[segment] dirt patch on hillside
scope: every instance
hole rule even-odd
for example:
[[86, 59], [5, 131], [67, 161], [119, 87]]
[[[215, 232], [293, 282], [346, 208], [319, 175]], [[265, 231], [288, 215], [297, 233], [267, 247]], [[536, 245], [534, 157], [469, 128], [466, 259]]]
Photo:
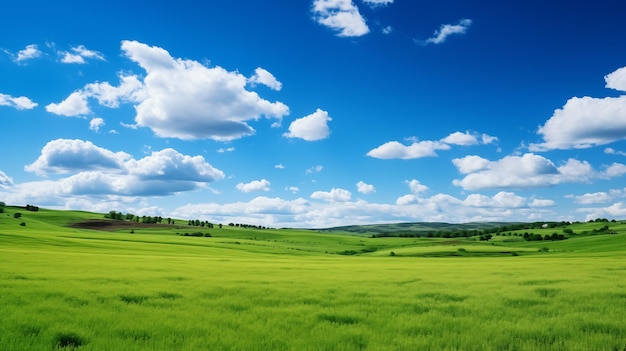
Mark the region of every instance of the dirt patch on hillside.
[[163, 224], [140, 223], [136, 222], [117, 220], [93, 219], [69, 224], [69, 227], [81, 229], [86, 229], [108, 231], [113, 231], [127, 229], [151, 228], [160, 227], [174, 227], [173, 225]]

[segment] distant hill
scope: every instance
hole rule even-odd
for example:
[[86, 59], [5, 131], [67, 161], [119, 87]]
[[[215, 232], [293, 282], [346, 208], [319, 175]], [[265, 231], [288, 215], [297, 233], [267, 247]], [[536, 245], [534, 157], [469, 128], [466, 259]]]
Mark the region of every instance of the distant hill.
[[357, 225], [343, 226], [320, 229], [317, 231], [326, 232], [343, 232], [350, 233], [354, 235], [364, 235], [368, 236], [386, 234], [400, 235], [404, 233], [407, 234], [427, 236], [429, 233], [433, 233], [439, 231], [459, 231], [482, 230], [501, 227], [513, 224], [518, 224], [522, 222], [482, 222], [460, 223], [430, 222], [408, 222], [404, 223], [377, 224], [365, 225]]

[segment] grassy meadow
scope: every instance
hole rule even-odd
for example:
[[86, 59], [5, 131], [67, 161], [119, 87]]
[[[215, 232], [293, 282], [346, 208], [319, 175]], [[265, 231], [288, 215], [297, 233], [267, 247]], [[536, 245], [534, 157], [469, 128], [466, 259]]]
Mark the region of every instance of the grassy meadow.
[[[568, 226], [575, 234], [567, 240], [534, 242], [521, 240], [518, 236], [497, 235], [487, 242], [471, 238], [370, 238], [365, 235], [288, 229], [263, 229], [232, 227], [200, 229], [184, 225], [100, 231], [68, 227], [69, 223], [102, 218], [101, 214], [73, 211], [28, 211], [8, 206], [0, 216], [0, 350], [404, 350], [626, 350], [626, 223], [581, 223]], [[613, 233], [585, 234], [608, 224]], [[193, 231], [211, 233], [211, 237], [182, 236]], [[14, 218], [15, 211], [22, 213], [22, 218]], [[540, 229], [549, 235], [555, 229]]]

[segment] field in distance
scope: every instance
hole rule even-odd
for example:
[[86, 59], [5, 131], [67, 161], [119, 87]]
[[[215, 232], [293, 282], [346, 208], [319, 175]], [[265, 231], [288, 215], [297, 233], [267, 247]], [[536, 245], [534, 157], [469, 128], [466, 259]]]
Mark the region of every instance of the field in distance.
[[626, 350], [626, 223], [604, 220], [587, 223], [498, 223], [458, 225], [430, 224], [398, 224], [399, 231], [370, 227], [324, 230], [271, 229], [242, 225], [195, 224], [183, 219], [151, 224], [107, 219], [96, 213], [3, 207], [0, 221], [0, 350], [455, 350]]

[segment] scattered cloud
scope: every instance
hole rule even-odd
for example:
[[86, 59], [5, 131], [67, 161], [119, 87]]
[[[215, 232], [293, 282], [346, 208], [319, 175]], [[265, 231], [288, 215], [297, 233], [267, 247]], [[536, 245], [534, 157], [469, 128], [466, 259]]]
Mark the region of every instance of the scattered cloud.
[[105, 125], [104, 119], [99, 117], [97, 117], [90, 120], [89, 129], [96, 132], [99, 132], [101, 126]]
[[422, 41], [417, 41], [417, 42], [425, 45], [430, 44], [440, 44], [445, 42], [449, 36], [456, 34], [465, 34], [467, 30], [471, 25], [473, 21], [470, 19], [462, 19], [458, 24], [454, 25], [450, 24], [446, 24], [442, 25], [439, 30], [435, 31], [433, 37], [427, 39]]
[[375, 193], [376, 191], [375, 187], [373, 185], [365, 183], [366, 182], [360, 181], [356, 184], [358, 193], [367, 194]]
[[314, 19], [320, 24], [336, 31], [338, 36], [343, 37], [358, 37], [370, 33], [364, 17], [360, 13], [358, 7], [354, 4], [352, 0], [314, 0], [312, 10]]
[[289, 186], [284, 189], [288, 191], [289, 191], [295, 194], [296, 193], [300, 191], [300, 189], [298, 187], [294, 186]]
[[86, 115], [91, 113], [91, 109], [90, 111], [87, 100], [87, 95], [81, 91], [75, 91], [69, 95], [66, 99], [59, 103], [50, 103], [45, 107], [48, 112], [58, 115], [67, 116], [69, 117]]
[[230, 147], [228, 148], [221, 148], [217, 150], [218, 153], [222, 153], [231, 152], [235, 151], [235, 148], [234, 147]]
[[254, 75], [248, 79], [249, 83], [253, 86], [257, 84], [262, 84], [274, 90], [279, 91], [282, 89], [282, 83], [277, 80], [270, 72], [260, 67], [257, 67]]
[[367, 153], [367, 156], [382, 159], [414, 159], [428, 157], [434, 157], [438, 156], [436, 151], [445, 150], [449, 150], [451, 145], [460, 146], [468, 146], [481, 144], [489, 144], [497, 141], [497, 138], [483, 134], [481, 139], [479, 140], [480, 135], [468, 132], [463, 133], [457, 131], [438, 141], [419, 141], [414, 139], [413, 143], [407, 146], [397, 141], [390, 141], [371, 150]]
[[330, 130], [327, 123], [332, 120], [332, 119], [325, 110], [318, 109], [313, 114], [294, 120], [289, 127], [289, 132], [284, 133], [283, 136], [290, 138], [300, 138], [307, 141], [315, 141], [327, 138], [330, 134]]
[[282, 164], [278, 164], [274, 166], [274, 168], [279, 169], [285, 169], [286, 167]]
[[19, 51], [18, 51], [17, 55], [11, 55], [16, 63], [22, 63], [25, 61], [40, 57], [42, 56], [42, 52], [39, 50], [37, 45], [35, 44], [31, 44], [27, 46], [23, 49]]
[[352, 195], [350, 191], [344, 189], [338, 188], [332, 188], [330, 192], [318, 191], [312, 193], [310, 197], [317, 200], [322, 200], [330, 202], [347, 202], [351, 200]]
[[258, 191], [270, 191], [270, 182], [265, 179], [260, 179], [262, 180], [255, 180], [248, 183], [239, 183], [235, 186], [240, 191], [246, 193]]
[[105, 61], [104, 55], [100, 52], [87, 49], [84, 45], [80, 45], [69, 49], [72, 51], [59, 51], [58, 54], [62, 56], [61, 61], [62, 63], [75, 64], [85, 64], [87, 59], [94, 59], [98, 60]]
[[419, 194], [428, 191], [429, 189], [428, 187], [422, 184], [421, 184], [418, 180], [414, 179], [409, 181], [408, 180], [404, 182], [409, 186], [409, 188], [413, 194]]
[[391, 34], [393, 31], [393, 27], [391, 26], [386, 26], [381, 29], [381, 32], [386, 35]]
[[5, 94], [0, 93], [0, 106], [7, 106], [12, 107], [19, 110], [32, 109], [39, 105], [25, 96], [15, 97]]
[[613, 197], [606, 192], [598, 192], [594, 193], [588, 193], [578, 196], [570, 195], [566, 197], [573, 198], [576, 203], [581, 204], [592, 204], [607, 203], [612, 201]]
[[604, 149], [604, 153], [609, 154], [619, 155], [622, 156], [626, 156], [626, 152], [622, 151], [619, 151], [609, 147]]
[[379, 6], [385, 6], [393, 3], [395, 1], [393, 0], [362, 0], [362, 2], [366, 4], [374, 7]]
[[322, 171], [323, 170], [323, 166], [321, 165], [316, 165], [318, 166], [314, 166], [308, 169], [307, 169], [305, 173], [308, 174], [318, 173]]
[[[626, 94], [618, 97], [594, 98], [586, 96], [581, 98], [577, 97], [570, 98], [561, 109], [557, 109], [544, 125], [539, 128], [537, 133], [543, 137], [543, 143], [529, 145], [529, 151], [544, 151], [558, 149], [579, 149], [608, 144], [620, 140], [626, 139]], [[626, 67], [623, 67], [605, 76], [606, 86], [621, 91], [626, 91]]]
[[615, 163], [606, 167], [604, 171], [595, 171], [588, 162], [570, 158], [560, 166], [556, 166], [553, 162], [542, 156], [530, 153], [519, 156], [508, 156], [496, 161], [490, 161], [478, 156], [472, 155], [452, 160], [452, 162], [462, 174], [467, 174], [462, 180], [454, 180], [453, 184], [467, 190], [494, 189], [512, 188], [523, 189], [542, 187], [547, 187], [563, 183], [585, 183], [597, 178], [604, 179], [618, 177], [626, 174], [626, 165]]

